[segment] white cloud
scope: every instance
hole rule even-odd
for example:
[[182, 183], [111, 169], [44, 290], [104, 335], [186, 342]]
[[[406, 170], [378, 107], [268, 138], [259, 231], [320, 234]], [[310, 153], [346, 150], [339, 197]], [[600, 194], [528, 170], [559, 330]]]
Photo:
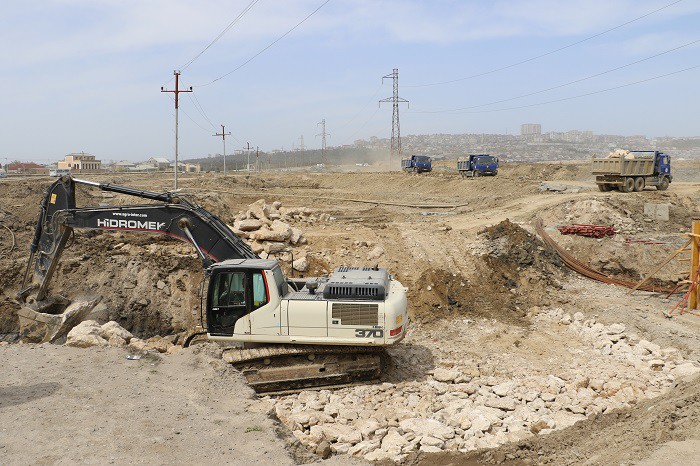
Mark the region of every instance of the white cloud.
[[[249, 0], [230, 1], [216, 0], [194, 2], [187, 0], [64, 0], [38, 1], [12, 2], [4, 7], [3, 36], [13, 44], [5, 52], [16, 66], [86, 59], [97, 55], [153, 52], [156, 48], [179, 47], [183, 63], [200, 51], [248, 4]], [[518, 1], [504, 0], [489, 2], [477, 1], [333, 0], [293, 34], [300, 35], [322, 34], [329, 37], [340, 36], [359, 41], [388, 40], [409, 43], [445, 44], [498, 38], [544, 36], [570, 36], [594, 33], [632, 19], [664, 5], [656, 1], [625, 1], [587, 0], [585, 8], [578, 3], [549, 0]], [[217, 45], [227, 44], [226, 54], [239, 53], [243, 59], [251, 41], [268, 42], [286, 31], [320, 5], [322, 0], [277, 1], [261, 0]], [[654, 22], [666, 16], [700, 10], [700, 6], [691, 6], [680, 3], [642, 21]], [[215, 45], [208, 53], [216, 53], [222, 50]]]

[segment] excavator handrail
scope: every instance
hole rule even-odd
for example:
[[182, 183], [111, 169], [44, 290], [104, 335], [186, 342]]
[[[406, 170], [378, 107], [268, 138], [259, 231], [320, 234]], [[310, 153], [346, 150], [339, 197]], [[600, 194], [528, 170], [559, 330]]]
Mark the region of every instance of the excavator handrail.
[[157, 200], [169, 203], [177, 202], [179, 198], [171, 192], [160, 193], [152, 191], [138, 189], [125, 186], [116, 185], [111, 183], [101, 182], [95, 182], [71, 177], [73, 182], [99, 188], [100, 190], [125, 194], [148, 199]]

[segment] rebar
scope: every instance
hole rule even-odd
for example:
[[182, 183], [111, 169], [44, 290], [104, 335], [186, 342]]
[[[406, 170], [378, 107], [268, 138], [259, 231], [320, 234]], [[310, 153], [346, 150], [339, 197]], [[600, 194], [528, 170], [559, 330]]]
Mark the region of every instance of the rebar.
[[[537, 233], [548, 246], [555, 251], [565, 264], [566, 266], [580, 274], [598, 281], [606, 283], [633, 289], [637, 283], [627, 281], [611, 277], [583, 263], [576, 259], [563, 248], [554, 241], [545, 231], [541, 221], [539, 219], [535, 225]], [[653, 292], [662, 292], [672, 294], [678, 290], [648, 285], [644, 285], [637, 288], [639, 290]]]

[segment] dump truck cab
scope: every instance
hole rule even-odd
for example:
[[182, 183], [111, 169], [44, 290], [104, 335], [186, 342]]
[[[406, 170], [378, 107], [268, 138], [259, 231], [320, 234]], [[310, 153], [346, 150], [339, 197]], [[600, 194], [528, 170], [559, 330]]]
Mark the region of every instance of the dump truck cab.
[[654, 174], [657, 176], [667, 176], [670, 182], [672, 180], [671, 169], [671, 160], [670, 156], [662, 152], [654, 151], [655, 162], [654, 163]]
[[470, 154], [469, 156], [458, 160], [457, 167], [460, 174], [464, 177], [471, 176], [471, 177], [486, 176], [486, 175], [495, 176], [498, 172], [499, 162], [498, 158], [489, 154]]
[[407, 172], [415, 172], [419, 173], [432, 171], [432, 160], [430, 156], [412, 155], [410, 158], [402, 159], [401, 164], [403, 170]]

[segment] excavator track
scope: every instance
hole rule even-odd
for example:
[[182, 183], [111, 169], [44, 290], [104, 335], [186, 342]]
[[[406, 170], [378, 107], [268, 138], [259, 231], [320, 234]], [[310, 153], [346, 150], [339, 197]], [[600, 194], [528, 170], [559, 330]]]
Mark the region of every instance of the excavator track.
[[384, 348], [377, 347], [308, 345], [275, 345], [249, 349], [240, 349], [232, 348], [224, 350], [223, 359], [232, 365], [243, 374], [249, 384], [257, 393], [278, 394], [292, 393], [307, 389], [333, 388], [355, 385], [361, 382], [376, 381], [381, 375], [385, 365], [387, 356]]

